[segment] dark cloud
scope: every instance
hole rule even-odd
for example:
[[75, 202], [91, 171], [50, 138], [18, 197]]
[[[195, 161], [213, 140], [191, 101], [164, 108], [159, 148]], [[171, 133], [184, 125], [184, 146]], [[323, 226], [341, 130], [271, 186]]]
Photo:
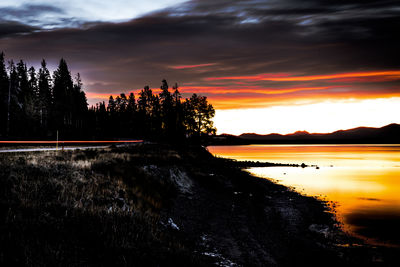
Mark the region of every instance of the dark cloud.
[[[53, 16], [47, 16], [49, 15], [60, 14], [64, 14], [64, 11], [60, 8], [50, 5], [27, 4], [16, 7], [4, 7], [0, 8], [0, 16], [3, 20], [12, 21], [33, 27], [45, 28], [54, 24], [56, 18]], [[74, 20], [72, 17], [69, 22], [69, 26]], [[58, 18], [58, 20], [62, 18]]]
[[[261, 73], [283, 73], [315, 74], [398, 68], [400, 38], [396, 31], [400, 25], [399, 10], [395, 1], [276, 1], [258, 1], [254, 0], [220, 1], [202, 0], [189, 2], [181, 6], [155, 13], [124, 23], [91, 23], [80, 29], [64, 29], [42, 32], [0, 40], [0, 47], [5, 50], [7, 57], [23, 58], [39, 62], [42, 56], [55, 64], [60, 57], [65, 57], [74, 71], [79, 71], [87, 82], [90, 91], [103, 92], [116, 92], [139, 88], [146, 84], [158, 87], [157, 81], [166, 78], [172, 82], [210, 86], [218, 86], [217, 82], [205, 81], [207, 77], [250, 75]], [[170, 66], [210, 64], [214, 63], [204, 68], [175, 69]], [[232, 85], [228, 80], [223, 85]]]
[[0, 38], [6, 37], [15, 34], [25, 34], [30, 33], [38, 29], [38, 28], [23, 24], [13, 21], [4, 21], [0, 20]]
[[35, 17], [40, 16], [45, 13], [56, 13], [63, 14], [64, 12], [62, 9], [54, 6], [48, 5], [38, 5], [26, 4], [28, 5], [23, 5], [16, 7], [6, 7], [0, 8], [0, 16], [3, 17], [12, 17], [18, 19], [24, 19], [28, 17]]

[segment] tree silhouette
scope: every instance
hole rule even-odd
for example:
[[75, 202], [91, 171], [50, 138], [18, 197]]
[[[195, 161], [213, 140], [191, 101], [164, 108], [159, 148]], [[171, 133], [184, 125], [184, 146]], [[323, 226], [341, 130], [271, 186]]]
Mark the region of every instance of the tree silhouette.
[[112, 95], [109, 98], [107, 109], [107, 110], [112, 116], [116, 111], [116, 104]]
[[141, 126], [139, 130], [139, 134], [142, 136], [148, 136], [152, 134], [151, 131], [152, 127], [153, 113], [153, 104], [154, 96], [151, 89], [150, 90], [149, 86], [145, 86], [139, 93], [138, 104], [138, 117], [139, 123]]
[[8, 64], [9, 76], [9, 90], [7, 98], [7, 121], [6, 134], [7, 136], [18, 135], [16, 131], [18, 120], [20, 118], [21, 110], [21, 104], [19, 101], [19, 95], [18, 76], [14, 62], [11, 59]]
[[198, 139], [203, 135], [211, 135], [215, 134], [216, 130], [213, 126], [213, 122], [212, 119], [215, 115], [215, 111], [211, 104], [208, 104], [207, 97], [203, 96], [198, 96], [197, 94], [193, 94], [191, 98], [186, 100], [184, 103], [185, 109], [185, 122], [187, 129], [189, 135], [193, 136], [197, 136]]
[[50, 116], [52, 109], [53, 105], [53, 101], [51, 83], [52, 79], [49, 71], [47, 68], [46, 61], [43, 59], [41, 63], [41, 67], [38, 74], [38, 99], [39, 119], [41, 131], [41, 135], [48, 135], [49, 128]]
[[86, 119], [86, 115], [88, 110], [87, 105], [88, 107], [86, 96], [83, 90], [82, 91], [83, 84], [79, 73], [77, 73], [75, 79], [75, 81], [73, 85], [71, 109], [72, 111], [72, 118], [73, 126], [77, 133], [81, 135], [83, 135], [84, 125], [84, 120]]
[[44, 138], [55, 135], [57, 129], [62, 139], [73, 138], [142, 138], [174, 143], [178, 143], [188, 139], [198, 141], [207, 136], [215, 134], [212, 119], [215, 113], [212, 105], [208, 103], [206, 97], [194, 94], [188, 99], [183, 100], [175, 82], [171, 93], [166, 79], [162, 80], [160, 94], [154, 94], [150, 87], [146, 86], [139, 92], [137, 101], [133, 92], [127, 96], [124, 92], [115, 97], [110, 96], [107, 105], [102, 101], [89, 109], [80, 74], [78, 72], [73, 81], [66, 61], [61, 59], [57, 68], [51, 77], [44, 58], [37, 74], [34, 66], [27, 69], [26, 65], [21, 59], [16, 66], [11, 59], [6, 70], [4, 53], [0, 53], [0, 137], [5, 138], [25, 138], [29, 137]]
[[24, 106], [26, 119], [26, 125], [28, 129], [27, 134], [29, 136], [35, 136], [38, 134], [39, 124], [39, 99], [37, 77], [36, 71], [34, 67], [30, 67], [28, 71], [28, 90], [25, 96]]
[[181, 102], [182, 97], [178, 89], [178, 85], [176, 82], [173, 88], [174, 92], [172, 96], [173, 98], [174, 114], [174, 133], [175, 141], [184, 138], [185, 132], [184, 117], [184, 113], [183, 106]]
[[8, 101], [9, 87], [9, 79], [5, 63], [4, 53], [2, 52], [0, 55], [0, 136], [4, 136], [8, 133], [6, 132], [7, 126]]
[[55, 71], [53, 75], [54, 84], [53, 88], [54, 108], [54, 123], [55, 129], [63, 133], [67, 136], [70, 134], [72, 125], [73, 113], [72, 108], [71, 110], [72, 102], [73, 82], [66, 61], [62, 58], [57, 69]]
[[126, 111], [127, 121], [127, 131], [130, 136], [134, 136], [137, 135], [137, 111], [137, 107], [135, 98], [134, 93], [130, 93], [128, 100]]
[[174, 133], [174, 114], [173, 99], [171, 94], [168, 89], [169, 89], [169, 87], [167, 82], [164, 78], [164, 80], [162, 80], [162, 85], [160, 86], [161, 92], [159, 95], [161, 107], [161, 127], [165, 136], [165, 138], [170, 139], [173, 137]]

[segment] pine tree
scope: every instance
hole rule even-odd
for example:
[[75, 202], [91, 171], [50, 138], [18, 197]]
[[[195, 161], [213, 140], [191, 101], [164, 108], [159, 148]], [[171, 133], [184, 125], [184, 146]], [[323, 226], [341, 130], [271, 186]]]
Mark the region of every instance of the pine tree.
[[148, 87], [150, 86], [146, 86], [139, 92], [138, 105], [138, 110], [143, 112], [147, 115], [145, 116], [151, 116], [152, 110], [152, 103], [153, 95], [152, 90]]
[[175, 85], [173, 87], [174, 92], [173, 93], [174, 104], [176, 105], [181, 103], [181, 95], [178, 89], [179, 88], [177, 83], [175, 83]]
[[29, 68], [28, 73], [28, 94], [26, 97], [25, 102], [26, 106], [25, 108], [26, 116], [28, 120], [28, 122], [31, 128], [31, 135], [37, 135], [39, 126], [39, 94], [38, 89], [37, 76], [35, 68], [33, 66]]
[[11, 136], [16, 134], [17, 122], [20, 116], [21, 112], [21, 104], [19, 101], [19, 95], [18, 76], [16, 68], [13, 60], [8, 61], [9, 79], [9, 91], [7, 99], [7, 120], [6, 135]]
[[15, 133], [19, 136], [28, 133], [32, 126], [29, 125], [28, 112], [28, 104], [30, 96], [29, 88], [28, 83], [28, 75], [26, 65], [21, 59], [17, 64], [16, 70], [17, 76], [17, 82], [16, 80], [17, 87], [16, 94], [18, 105], [18, 109], [17, 113], [14, 113], [15, 117], [14, 129]]
[[139, 125], [141, 125], [140, 131], [140, 135], [145, 136], [150, 134], [151, 132], [152, 124], [153, 106], [153, 102], [154, 96], [151, 89], [150, 90], [149, 86], [145, 86], [139, 93], [138, 104], [138, 121]]
[[126, 113], [125, 112], [127, 108], [128, 101], [126, 96], [125, 93], [121, 93], [120, 96], [120, 101], [118, 110], [122, 113]]
[[112, 137], [113, 134], [115, 134], [115, 130], [114, 132], [116, 122], [115, 117], [116, 119], [116, 103], [112, 95], [111, 95], [108, 102], [107, 109], [108, 115], [106, 119], [107, 121], [105, 129], [106, 129], [106, 135]]
[[133, 116], [133, 115], [136, 111], [136, 103], [134, 93], [131, 92], [128, 99], [127, 107], [127, 111], [129, 114], [129, 116]]
[[8, 106], [9, 84], [9, 79], [6, 68], [5, 63], [4, 55], [3, 51], [0, 55], [0, 136], [4, 136], [8, 133], [6, 132], [7, 126], [7, 115]]
[[169, 89], [167, 81], [164, 79], [160, 88], [161, 90], [160, 96], [161, 112], [161, 120], [162, 122], [161, 126], [164, 132], [165, 137], [169, 139], [171, 139], [173, 135], [175, 124], [173, 106], [173, 99], [171, 94], [168, 89]]
[[46, 61], [43, 59], [41, 63], [41, 67], [38, 74], [38, 93], [39, 105], [38, 103], [39, 109], [39, 118], [42, 134], [47, 134], [48, 130], [49, 132], [50, 116], [53, 105], [53, 100], [51, 84], [52, 79], [51, 78], [50, 73], [46, 65]]
[[72, 107], [72, 118], [74, 130], [76, 130], [76, 134], [83, 135], [84, 122], [86, 118], [88, 109], [87, 99], [85, 94], [83, 90], [82, 89], [83, 85], [80, 74], [78, 73], [77, 73], [73, 87], [71, 109]]
[[73, 118], [73, 83], [70, 72], [67, 65], [66, 61], [62, 58], [57, 69], [53, 75], [54, 83], [53, 87], [54, 107], [54, 123], [56, 127], [55, 131], [56, 130], [63, 132], [64, 136], [68, 136], [71, 133], [73, 125], [72, 116]]
[[174, 113], [175, 124], [174, 127], [174, 141], [178, 141], [184, 138], [185, 130], [184, 124], [184, 120], [183, 107], [181, 101], [181, 95], [178, 89], [178, 85], [176, 82], [173, 88], [174, 92], [172, 96], [173, 97]]
[[151, 103], [152, 107], [152, 111], [151, 120], [150, 133], [153, 138], [154, 137], [159, 135], [162, 129], [162, 109], [159, 96], [157, 95], [154, 96], [154, 95], [153, 94]]
[[21, 108], [25, 114], [26, 105], [25, 105], [30, 93], [29, 90], [28, 76], [26, 64], [21, 60], [17, 64], [16, 70], [17, 72], [17, 78], [18, 94], [18, 98], [20, 105], [21, 103]]
[[34, 96], [35, 100], [37, 100], [39, 96], [38, 83], [38, 81], [36, 71], [34, 67], [33, 66], [29, 68], [28, 73], [28, 83], [29, 91], [32, 92], [33, 96]]
[[130, 136], [134, 136], [137, 134], [135, 130], [136, 130], [137, 124], [137, 113], [136, 115], [137, 107], [135, 98], [134, 93], [131, 92], [128, 99], [126, 114], [127, 114], [128, 128], [127, 130]]
[[116, 104], [112, 95], [109, 98], [108, 107], [107, 105], [107, 110], [110, 114], [114, 114], [116, 111]]

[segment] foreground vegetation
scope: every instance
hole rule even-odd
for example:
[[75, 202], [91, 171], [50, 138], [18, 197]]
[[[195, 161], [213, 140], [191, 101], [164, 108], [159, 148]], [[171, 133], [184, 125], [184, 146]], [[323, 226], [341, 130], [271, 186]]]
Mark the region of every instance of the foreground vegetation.
[[60, 264], [65, 266], [78, 265], [92, 266], [111, 265], [124, 265], [128, 263], [155, 265], [160, 262], [187, 263], [196, 265], [199, 260], [196, 255], [191, 255], [168, 228], [161, 225], [160, 211], [168, 207], [177, 193], [171, 182], [149, 174], [144, 164], [147, 159], [135, 154], [111, 150], [95, 151], [90, 150], [79, 152], [55, 152], [16, 154], [1, 158], [1, 239], [1, 244], [8, 244], [1, 249], [1, 265], [55, 266]]
[[291, 266], [305, 264], [309, 266], [322, 265], [326, 266], [357, 265], [389, 266], [393, 263], [396, 250], [370, 247], [342, 233], [331, 212], [327, 212], [326, 203], [299, 194], [266, 180], [253, 177], [228, 160], [214, 158], [202, 147], [176, 147], [145, 144], [139, 144], [128, 147], [116, 147], [99, 150], [17, 153], [2, 154], [0, 161], [0, 266], [154, 266], [207, 266], [211, 265], [228, 266], [238, 265], [253, 266]]

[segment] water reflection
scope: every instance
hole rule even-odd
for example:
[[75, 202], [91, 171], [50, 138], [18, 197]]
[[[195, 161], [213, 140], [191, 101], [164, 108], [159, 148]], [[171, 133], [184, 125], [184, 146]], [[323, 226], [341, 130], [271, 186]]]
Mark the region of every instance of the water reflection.
[[217, 155], [242, 160], [255, 160], [282, 163], [288, 163], [318, 165], [320, 169], [312, 168], [276, 167], [262, 168], [250, 168], [249, 171], [255, 175], [273, 179], [282, 184], [295, 187], [299, 191], [307, 195], [322, 196], [338, 203], [337, 210], [339, 218], [343, 221], [345, 229], [366, 238], [371, 242], [388, 243], [400, 245], [400, 232], [398, 228], [400, 221], [400, 145], [253, 145], [251, 146], [225, 146], [209, 147], [210, 152]]

